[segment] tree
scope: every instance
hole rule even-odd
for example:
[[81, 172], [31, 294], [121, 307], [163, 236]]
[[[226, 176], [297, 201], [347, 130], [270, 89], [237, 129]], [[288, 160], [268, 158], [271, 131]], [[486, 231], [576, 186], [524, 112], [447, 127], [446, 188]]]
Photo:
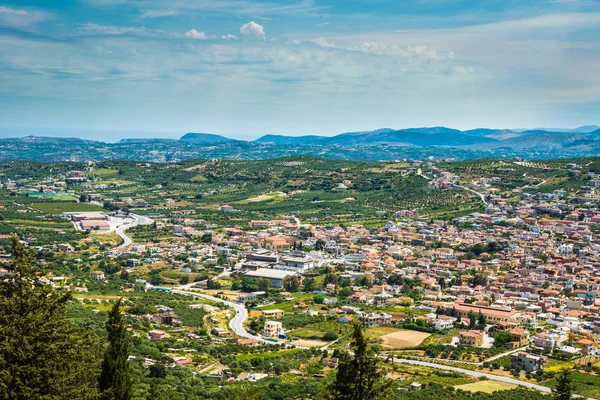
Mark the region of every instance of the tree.
[[108, 320], [106, 323], [109, 345], [104, 354], [101, 374], [99, 380], [99, 387], [101, 395], [101, 399], [108, 400], [127, 400], [131, 398], [132, 390], [131, 392], [132, 384], [128, 362], [130, 342], [126, 326], [120, 309], [121, 303], [120, 298], [113, 306], [109, 314]]
[[303, 281], [303, 290], [306, 292], [311, 292], [315, 290], [315, 280], [312, 278], [305, 278]]
[[467, 313], [467, 317], [469, 320], [469, 329], [475, 329], [477, 322], [477, 315], [471, 310]]
[[474, 286], [478, 286], [479, 285], [483, 286], [487, 286], [488, 280], [486, 276], [484, 274], [478, 273], [473, 277], [472, 282]]
[[570, 377], [571, 371], [567, 369], [563, 369], [556, 377], [557, 386], [553, 389], [554, 399], [557, 400], [570, 400], [572, 396], [573, 386], [571, 375]]
[[34, 252], [13, 236], [11, 242], [13, 257], [5, 267], [8, 271], [9, 276], [0, 280], [0, 391], [2, 399], [87, 399], [95, 397], [98, 372], [98, 350], [92, 338], [81, 328], [75, 325], [65, 318], [66, 306], [71, 298], [70, 292], [60, 294], [49, 285], [40, 284], [40, 272], [33, 266]]
[[266, 278], [259, 278], [257, 281], [257, 286], [259, 290], [264, 291], [268, 291], [271, 286], [271, 280]]
[[291, 292], [289, 293], [298, 292], [299, 290], [299, 280], [297, 276], [286, 276], [283, 280], [283, 285], [286, 291]]
[[354, 322], [353, 327], [351, 346], [353, 350], [353, 356], [346, 351], [340, 352], [338, 366], [336, 375], [330, 391], [334, 400], [372, 400], [386, 397], [386, 390], [389, 386], [388, 382], [384, 381], [383, 374], [378, 365], [379, 361], [372, 348], [368, 346], [368, 341], [362, 331], [360, 323]]
[[[207, 289], [221, 289], [221, 284], [217, 281], [211, 280], [213, 279], [208, 278], [207, 281]], [[234, 287], [231, 288], [234, 290], [236, 290], [232, 288]]]
[[154, 378], [165, 378], [167, 374], [167, 372], [164, 364], [160, 363], [156, 363], [158, 364], [154, 364], [149, 367], [149, 377]]
[[480, 330], [484, 330], [486, 325], [486, 319], [484, 315], [479, 311], [477, 319], [477, 328]]
[[502, 348], [506, 346], [506, 344], [512, 341], [512, 335], [510, 332], [506, 331], [499, 331], [494, 334], [494, 345], [495, 347]]

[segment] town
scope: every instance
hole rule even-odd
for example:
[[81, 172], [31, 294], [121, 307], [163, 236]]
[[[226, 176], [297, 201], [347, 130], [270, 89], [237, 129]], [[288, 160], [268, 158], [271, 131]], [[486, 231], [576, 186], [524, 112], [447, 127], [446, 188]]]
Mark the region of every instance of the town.
[[44, 273], [44, 283], [72, 294], [71, 317], [97, 324], [118, 299], [123, 299], [129, 332], [136, 338], [131, 360], [142, 369], [184, 370], [216, 384], [234, 385], [285, 376], [319, 380], [337, 367], [339, 351], [349, 347], [352, 325], [359, 322], [373, 348], [384, 363], [386, 374], [400, 389], [419, 390], [432, 383], [476, 393], [488, 384], [496, 390], [523, 388], [550, 393], [559, 371], [570, 367], [578, 395], [595, 398], [600, 380], [600, 293], [598, 273], [600, 266], [600, 161], [595, 158], [528, 162], [520, 159], [461, 161], [334, 162], [310, 157], [296, 157], [263, 161], [196, 160], [173, 164], [121, 162], [83, 163], [1, 163], [1, 241], [8, 256], [8, 241], [13, 233], [36, 252], [35, 263]]

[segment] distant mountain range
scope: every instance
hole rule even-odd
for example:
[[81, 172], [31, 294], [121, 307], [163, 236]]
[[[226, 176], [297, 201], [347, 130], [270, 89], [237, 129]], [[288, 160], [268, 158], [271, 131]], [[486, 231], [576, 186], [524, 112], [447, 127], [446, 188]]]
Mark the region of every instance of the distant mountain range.
[[[531, 146], [548, 145], [555, 147], [562, 145], [582, 144], [600, 139], [600, 127], [592, 125], [571, 129], [529, 130], [492, 129], [482, 128], [464, 131], [443, 127], [410, 128], [397, 130], [386, 128], [369, 131], [341, 133], [335, 136], [290, 136], [267, 134], [251, 142], [258, 143], [280, 145], [356, 146], [390, 145], [403, 146], [434, 147], [439, 146], [489, 149], [511, 147], [527, 148]], [[210, 144], [240, 141], [219, 135], [204, 133], [187, 133], [179, 140], [189, 142]]]
[[495, 129], [481, 128], [463, 131], [444, 127], [431, 127], [400, 129], [383, 128], [371, 131], [347, 132], [332, 136], [289, 136], [268, 134], [252, 141], [239, 140], [212, 133], [187, 133], [179, 139], [141, 138], [123, 139], [115, 144], [70, 137], [66, 138], [33, 136], [0, 139], [0, 160], [78, 161], [91, 160], [122, 159], [166, 162], [194, 158], [260, 159], [292, 155], [308, 154], [331, 158], [366, 160], [385, 160], [407, 158], [458, 158], [500, 157], [547, 158], [593, 156], [600, 155], [600, 128], [594, 124], [573, 129]]

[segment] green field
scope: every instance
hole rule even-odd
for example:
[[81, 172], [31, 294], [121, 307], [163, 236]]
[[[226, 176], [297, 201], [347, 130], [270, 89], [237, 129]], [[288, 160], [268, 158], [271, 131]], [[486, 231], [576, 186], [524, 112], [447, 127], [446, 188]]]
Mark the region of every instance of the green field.
[[[593, 375], [580, 372], [574, 370], [571, 374], [574, 386], [574, 393], [585, 397], [596, 398], [596, 399], [600, 398], [600, 377]], [[545, 385], [552, 388], [556, 386], [556, 377], [542, 383]]]
[[56, 203], [32, 203], [30, 207], [47, 213], [54, 214], [61, 214], [64, 212], [77, 212], [100, 211], [105, 211], [102, 207], [92, 204], [85, 203], [65, 202], [60, 202]]
[[86, 175], [97, 176], [101, 177], [115, 175], [119, 172], [119, 170], [110, 168], [97, 168], [99, 169], [94, 169], [88, 172], [86, 172]]

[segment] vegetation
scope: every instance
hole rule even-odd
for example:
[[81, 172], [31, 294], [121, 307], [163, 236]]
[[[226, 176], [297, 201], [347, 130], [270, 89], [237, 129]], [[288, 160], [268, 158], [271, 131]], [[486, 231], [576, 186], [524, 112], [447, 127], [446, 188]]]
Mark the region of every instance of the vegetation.
[[99, 382], [100, 397], [104, 400], [129, 400], [131, 397], [131, 378], [129, 372], [128, 360], [129, 354], [129, 339], [127, 329], [120, 310], [121, 304], [121, 298], [113, 306], [110, 312], [106, 323], [109, 345], [104, 354]]
[[32, 266], [34, 255], [33, 251], [26, 248], [14, 235], [11, 239], [13, 257], [8, 266], [9, 278], [0, 280], [0, 361], [0, 391], [3, 399], [56, 399], [60, 398], [83, 399], [93, 398], [96, 392], [98, 368], [97, 351], [94, 347], [94, 343], [87, 332], [73, 324], [65, 318], [67, 304], [71, 297], [69, 292], [62, 294], [39, 282], [40, 272]]
[[379, 364], [379, 360], [368, 345], [368, 341], [359, 323], [353, 323], [353, 329], [351, 346], [353, 353], [352, 355], [346, 351], [341, 352], [339, 356], [339, 362], [334, 382], [331, 388], [331, 398], [337, 400], [368, 400], [381, 399], [385, 398], [387, 390], [390, 386], [390, 382], [385, 381]]

